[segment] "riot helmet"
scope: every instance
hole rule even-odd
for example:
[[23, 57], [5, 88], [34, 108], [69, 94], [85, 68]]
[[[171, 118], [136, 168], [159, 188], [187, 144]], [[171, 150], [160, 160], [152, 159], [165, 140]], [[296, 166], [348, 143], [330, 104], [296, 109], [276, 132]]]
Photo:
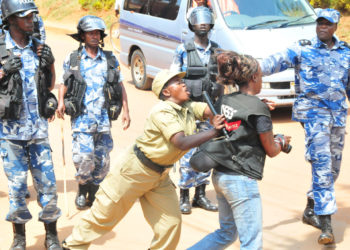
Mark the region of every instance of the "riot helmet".
[[201, 6], [193, 9], [188, 19], [188, 25], [190, 30], [194, 32], [193, 27], [193, 25], [202, 24], [210, 24], [211, 29], [213, 28], [214, 24], [214, 18], [212, 13], [210, 9], [206, 7], [202, 6]]
[[3, 0], [1, 4], [2, 18], [4, 24], [6, 20], [7, 22], [8, 17], [15, 14], [20, 17], [24, 17], [33, 12], [38, 13], [38, 9], [33, 0]]
[[101, 38], [103, 42], [103, 38], [107, 36], [106, 32], [105, 34], [106, 27], [105, 22], [100, 18], [96, 16], [90, 15], [89, 15], [82, 17], [79, 21], [77, 27], [78, 33], [72, 34], [69, 35], [79, 42], [83, 42], [81, 38], [81, 34], [83, 34], [85, 32], [96, 30], [100, 30], [101, 32]]

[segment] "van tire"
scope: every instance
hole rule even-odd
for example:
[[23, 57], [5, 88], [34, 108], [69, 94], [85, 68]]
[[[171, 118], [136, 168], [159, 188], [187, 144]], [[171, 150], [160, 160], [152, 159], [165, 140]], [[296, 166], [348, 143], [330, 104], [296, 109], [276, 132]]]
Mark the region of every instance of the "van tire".
[[151, 88], [152, 80], [151, 80], [147, 78], [146, 69], [146, 63], [145, 58], [143, 54], [140, 50], [135, 50], [132, 55], [131, 60], [131, 73], [133, 81], [136, 87], [137, 88], [143, 90], [147, 90]]

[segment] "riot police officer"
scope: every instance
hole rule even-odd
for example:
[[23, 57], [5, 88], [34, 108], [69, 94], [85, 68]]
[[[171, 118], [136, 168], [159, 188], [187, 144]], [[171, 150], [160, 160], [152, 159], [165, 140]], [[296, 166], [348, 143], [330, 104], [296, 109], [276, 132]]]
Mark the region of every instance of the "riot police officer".
[[305, 132], [306, 160], [311, 163], [312, 179], [311, 189], [307, 193], [307, 204], [302, 217], [304, 223], [318, 228], [322, 231], [318, 239], [318, 244], [329, 244], [335, 242], [331, 222], [331, 217], [337, 210], [335, 195], [334, 184], [339, 175], [344, 144], [346, 122], [348, 109], [346, 99], [350, 100], [350, 49], [347, 43], [339, 40], [334, 34], [341, 14], [335, 9], [319, 9], [317, 13], [316, 26], [316, 36], [311, 40], [302, 40], [280, 52], [270, 56], [261, 62], [262, 70], [265, 76], [285, 70], [290, 67], [295, 67], [295, 90], [298, 95], [293, 106], [292, 119], [301, 123]]
[[25, 223], [32, 218], [25, 201], [28, 171], [29, 169], [33, 177], [34, 187], [37, 193], [37, 200], [42, 209], [39, 215], [39, 221], [44, 223], [46, 232], [45, 245], [46, 249], [61, 249], [57, 236], [56, 223], [61, 214], [61, 210], [57, 206], [57, 195], [56, 184], [48, 135], [48, 121], [53, 120], [57, 103], [56, 99], [50, 92], [54, 87], [55, 78], [54, 65], [54, 58], [49, 46], [41, 44], [39, 40], [31, 36], [34, 30], [33, 17], [39, 11], [32, 0], [23, 1], [17, 0], [3, 0], [1, 5], [4, 33], [0, 38], [0, 54], [1, 60], [0, 73], [0, 147], [4, 170], [8, 179], [10, 207], [6, 220], [12, 222], [14, 235], [12, 249], [25, 249], [26, 245], [25, 232]]
[[[194, 39], [186, 41], [177, 47], [171, 68], [171, 70], [182, 72], [186, 72], [185, 82], [191, 93], [191, 99], [197, 101], [203, 101], [202, 91], [205, 90], [209, 93], [213, 101], [222, 94], [222, 89], [215, 82], [215, 72], [216, 66], [211, 56], [218, 45], [207, 37], [214, 24], [212, 12], [206, 7], [201, 6], [193, 9], [188, 19], [190, 30], [194, 32]], [[217, 206], [211, 203], [209, 199], [205, 196], [205, 188], [209, 181], [210, 171], [203, 173], [194, 171], [189, 164], [189, 160], [196, 149], [191, 149], [187, 154], [180, 159], [180, 179], [179, 183], [180, 191], [180, 209], [183, 214], [187, 214], [191, 213], [191, 207], [189, 199], [189, 188], [196, 187], [194, 196], [192, 206], [202, 208], [211, 211], [217, 211]], [[203, 131], [212, 127], [208, 122], [197, 122], [197, 131]]]
[[67, 56], [63, 66], [64, 70], [63, 80], [59, 90], [59, 98], [58, 117], [63, 118], [65, 113], [71, 116], [71, 124], [73, 132], [73, 161], [77, 171], [76, 176], [79, 186], [75, 202], [77, 209], [82, 210], [91, 206], [95, 198], [95, 194], [98, 189], [100, 184], [109, 171], [110, 161], [109, 154], [113, 147], [113, 143], [111, 133], [111, 121], [117, 119], [122, 109], [122, 121], [124, 130], [128, 128], [130, 124], [127, 95], [122, 82], [123, 78], [121, 74], [119, 64], [112, 52], [102, 50], [101, 45], [105, 36], [105, 23], [101, 18], [89, 15], [83, 17], [79, 20], [77, 28], [78, 33], [70, 35], [76, 40], [80, 42], [78, 50], [74, 51]]

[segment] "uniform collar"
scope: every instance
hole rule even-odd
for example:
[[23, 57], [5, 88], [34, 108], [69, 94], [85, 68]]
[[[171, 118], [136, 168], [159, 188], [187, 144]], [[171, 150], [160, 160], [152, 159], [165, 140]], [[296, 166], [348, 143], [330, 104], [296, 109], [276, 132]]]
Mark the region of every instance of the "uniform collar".
[[[328, 48], [327, 45], [320, 40], [319, 39], [316, 35], [315, 42], [316, 40], [315, 45], [315, 47], [318, 48]], [[340, 47], [341, 45], [339, 39], [337, 37], [333, 36], [333, 40], [335, 41], [333, 47], [329, 49], [336, 49]]]
[[182, 105], [179, 105], [171, 101], [165, 100], [164, 103], [165, 103], [173, 108], [178, 111], [185, 112], [187, 112], [188, 109], [187, 104], [190, 102], [186, 102]]
[[[87, 58], [91, 58], [88, 54], [84, 45], [81, 52], [82, 57], [81, 55], [82, 60], [83, 59]], [[103, 58], [102, 53], [102, 51], [100, 47], [98, 47], [98, 51], [96, 57], [92, 59], [94, 60], [101, 59]]]
[[33, 47], [33, 41], [31, 37], [29, 37], [29, 41], [27, 45], [23, 48], [18, 45], [13, 39], [11, 36], [9, 31], [8, 30], [4, 30], [5, 34], [5, 41], [7, 49], [15, 49], [13, 48], [19, 49], [23, 49], [29, 47]]
[[208, 46], [205, 48], [201, 47], [200, 45], [195, 42], [194, 43], [195, 47], [197, 48], [195, 49], [201, 50], [207, 52], [205, 51], [209, 51], [212, 45], [210, 39], [208, 42]]

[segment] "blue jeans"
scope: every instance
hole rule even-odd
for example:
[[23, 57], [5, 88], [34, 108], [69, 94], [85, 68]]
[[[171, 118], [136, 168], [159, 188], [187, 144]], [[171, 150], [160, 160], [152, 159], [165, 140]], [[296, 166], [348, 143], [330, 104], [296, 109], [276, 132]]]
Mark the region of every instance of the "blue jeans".
[[241, 175], [233, 175], [220, 172], [214, 171], [212, 176], [213, 184], [216, 190], [219, 209], [219, 217], [220, 229], [208, 235], [189, 249], [192, 250], [198, 249], [215, 250], [224, 249], [234, 242], [239, 235], [240, 243], [240, 249], [254, 250], [258, 249], [262, 249], [262, 209], [260, 196], [257, 181], [248, 177]]

